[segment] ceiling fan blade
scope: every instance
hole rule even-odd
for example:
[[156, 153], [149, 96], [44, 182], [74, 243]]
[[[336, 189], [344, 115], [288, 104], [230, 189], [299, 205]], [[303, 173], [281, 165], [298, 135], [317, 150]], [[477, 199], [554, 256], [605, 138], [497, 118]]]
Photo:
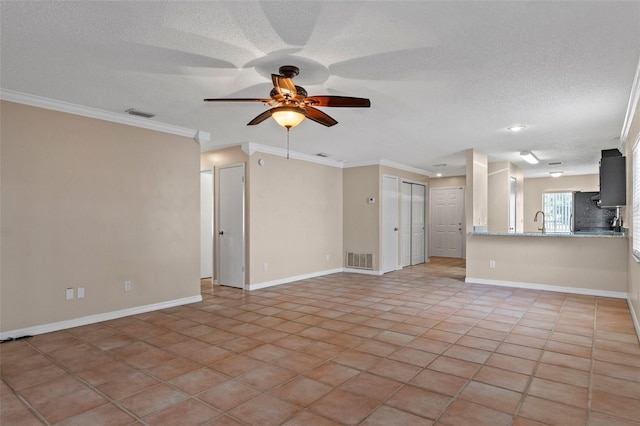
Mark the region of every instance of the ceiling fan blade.
[[272, 79], [274, 86], [279, 93], [285, 96], [289, 95], [291, 98], [295, 97], [297, 93], [295, 85], [291, 78], [285, 77], [281, 75], [272, 74]]
[[260, 114], [250, 121], [247, 125], [256, 125], [264, 121], [270, 117], [271, 117], [271, 110], [267, 110]]
[[305, 98], [305, 101], [311, 101], [311, 105], [315, 106], [326, 107], [370, 107], [370, 100], [366, 98], [349, 97], [341, 96], [312, 96]]
[[307, 113], [306, 118], [328, 127], [330, 127], [338, 123], [337, 121], [325, 113], [315, 108], [307, 106], [306, 109]]
[[247, 98], [208, 98], [203, 100], [206, 102], [267, 102], [272, 100], [270, 99], [248, 98]]

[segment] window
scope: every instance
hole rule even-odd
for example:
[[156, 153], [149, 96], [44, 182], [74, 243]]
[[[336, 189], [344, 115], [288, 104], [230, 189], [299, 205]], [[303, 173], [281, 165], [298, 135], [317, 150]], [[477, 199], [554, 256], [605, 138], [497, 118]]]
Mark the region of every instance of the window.
[[640, 134], [632, 150], [632, 211], [632, 221], [633, 233], [632, 237], [633, 245], [632, 250], [636, 260], [640, 261]]
[[571, 192], [559, 192], [555, 193], [543, 193], [543, 210], [545, 214], [545, 224], [546, 232], [550, 233], [569, 232], [571, 231], [571, 218], [572, 212], [573, 196]]

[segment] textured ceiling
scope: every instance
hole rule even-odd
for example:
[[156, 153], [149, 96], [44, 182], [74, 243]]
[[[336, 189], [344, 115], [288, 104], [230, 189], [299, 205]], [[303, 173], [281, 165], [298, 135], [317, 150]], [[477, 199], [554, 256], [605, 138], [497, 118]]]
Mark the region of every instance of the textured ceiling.
[[[245, 124], [267, 108], [259, 103], [235, 104], [201, 102], [204, 97], [267, 97], [272, 87], [269, 76], [281, 65], [292, 64], [302, 69], [295, 81], [311, 95], [331, 94], [371, 98], [371, 109], [324, 108], [339, 124], [329, 129], [307, 120], [291, 131], [292, 150], [308, 154], [329, 153], [332, 159], [353, 162], [385, 159], [432, 172], [453, 175], [464, 172], [464, 150], [474, 148], [488, 155], [490, 161], [508, 160], [523, 168], [526, 176], [545, 176], [557, 168], [568, 174], [596, 173], [601, 149], [617, 148], [640, 51], [640, 2], [497, 2], [305, 1], [289, 2], [69, 1], [61, 2], [1, 1], [0, 88], [120, 113], [132, 107], [158, 114], [151, 120], [211, 132], [211, 141], [203, 146], [204, 151], [249, 141], [281, 148], [286, 147], [286, 132], [271, 119], [250, 128]], [[521, 161], [517, 152], [531, 149], [542, 161], [532, 167]], [[517, 134], [505, 129], [514, 123], [528, 126]], [[563, 166], [547, 166], [561, 160]]]

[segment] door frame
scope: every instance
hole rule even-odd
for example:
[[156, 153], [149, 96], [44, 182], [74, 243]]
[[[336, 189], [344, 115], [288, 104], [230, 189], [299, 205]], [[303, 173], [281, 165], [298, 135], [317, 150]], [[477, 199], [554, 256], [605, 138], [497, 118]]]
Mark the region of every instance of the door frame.
[[[400, 248], [399, 244], [400, 240], [399, 235], [399, 216], [400, 212], [399, 208], [400, 200], [400, 188], [399, 184], [400, 180], [398, 176], [383, 174], [381, 182], [381, 200], [382, 198], [380, 227], [381, 231], [380, 238], [381, 243], [380, 260], [380, 271], [383, 273], [401, 269], [399, 261], [400, 252]], [[386, 178], [394, 179], [396, 184], [395, 187], [395, 229], [394, 231], [395, 247], [392, 242], [387, 242], [386, 235], [392, 235], [390, 234], [385, 234], [385, 218], [386, 220], [385, 212], [389, 212], [387, 209], [389, 208], [388, 201], [385, 196], [385, 180]], [[395, 252], [395, 263], [387, 268], [385, 268], [386, 264], [386, 254], [390, 254]], [[392, 244], [389, 248], [388, 244]]]
[[245, 289], [247, 280], [246, 279], [246, 164], [243, 162], [224, 165], [218, 167], [218, 193], [216, 198], [218, 202], [216, 210], [216, 228], [214, 232], [216, 241], [216, 283], [223, 285], [229, 285], [222, 282], [220, 278], [222, 268], [221, 257], [220, 225], [221, 213], [220, 215], [222, 201], [221, 196], [220, 184], [222, 181], [221, 174], [222, 170], [241, 167], [243, 172], [242, 199], [242, 212], [241, 216], [242, 220], [242, 248], [241, 253], [242, 259], [242, 284], [240, 288]]
[[[402, 231], [406, 225], [403, 221], [404, 213], [402, 209], [406, 208], [404, 201], [405, 194], [403, 184], [409, 184], [411, 189], [414, 185], [419, 185], [424, 187], [424, 207], [423, 211], [424, 215], [423, 219], [424, 227], [424, 263], [429, 262], [430, 231], [429, 228], [430, 209], [429, 211], [430, 201], [429, 193], [430, 188], [428, 183], [410, 179], [402, 178], [400, 183], [401, 187], [400, 194], [401, 199], [400, 202], [401, 207], [400, 216], [400, 230]], [[400, 267], [413, 266], [413, 247], [412, 243], [413, 235], [412, 231], [413, 223], [413, 209], [412, 205], [413, 201], [412, 193], [412, 188], [409, 196], [409, 226], [410, 230], [409, 235], [409, 263], [405, 266], [402, 251], [405, 246], [406, 241], [404, 241], [403, 232], [400, 233]]]
[[[455, 189], [463, 191], [462, 192], [461, 219], [461, 257], [462, 259], [466, 258], [466, 234], [465, 207], [465, 202], [466, 186], [451, 186], [449, 187], [433, 187], [429, 189], [429, 212], [431, 219], [433, 216], [431, 211], [434, 207], [433, 198], [433, 191], [440, 190], [451, 190]], [[434, 245], [430, 238], [434, 238], [435, 234], [431, 228], [429, 233], [430, 243], [430, 249], [434, 248]], [[433, 226], [433, 223], [429, 222], [429, 227]]]
[[[200, 190], [201, 196], [201, 204], [202, 202], [203, 189], [202, 186], [202, 174], [211, 174], [211, 192], [210, 196], [211, 205], [209, 206], [210, 210], [210, 218], [206, 218], [206, 221], [211, 220], [210, 226], [211, 234], [209, 240], [211, 255], [211, 275], [212, 283], [215, 278], [215, 261], [217, 252], [216, 248], [215, 229], [215, 209], [216, 205], [215, 200], [215, 185], [216, 181], [215, 176], [215, 171], [213, 167], [207, 168], [200, 171], [201, 181], [201, 186]], [[202, 251], [205, 244], [202, 226], [203, 217], [202, 214], [202, 204], [200, 208], [201, 213], [200, 217], [201, 223], [200, 231], [201, 247]], [[201, 252], [201, 260], [200, 274], [203, 275], [202, 267], [203, 255]], [[208, 278], [206, 277], [201, 277], [202, 278]]]

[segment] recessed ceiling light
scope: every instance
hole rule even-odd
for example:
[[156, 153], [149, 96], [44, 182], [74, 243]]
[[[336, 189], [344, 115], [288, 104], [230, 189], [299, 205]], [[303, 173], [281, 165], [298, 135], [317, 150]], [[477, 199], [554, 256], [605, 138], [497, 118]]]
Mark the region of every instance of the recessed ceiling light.
[[536, 164], [540, 161], [538, 159], [532, 152], [528, 151], [521, 151], [520, 154], [521, 158], [525, 161], [531, 164]]
[[555, 172], [550, 172], [550, 175], [555, 178], [558, 177], [562, 176], [563, 172], [561, 171], [553, 171]]
[[509, 127], [507, 127], [507, 130], [514, 132], [518, 132], [526, 128], [526, 126], [522, 125], [513, 125]]
[[436, 177], [442, 177], [442, 173], [438, 173], [437, 172]]

